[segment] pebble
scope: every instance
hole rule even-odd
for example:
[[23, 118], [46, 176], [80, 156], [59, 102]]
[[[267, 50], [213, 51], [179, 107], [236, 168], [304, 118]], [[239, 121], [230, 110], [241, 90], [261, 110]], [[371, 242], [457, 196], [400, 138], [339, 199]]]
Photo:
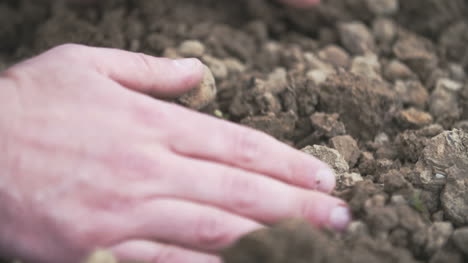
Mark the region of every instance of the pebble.
[[368, 0], [364, 1], [366, 2], [368, 8], [374, 15], [379, 16], [386, 15], [390, 15], [394, 14], [398, 11], [399, 7], [399, 1], [397, 0]]
[[212, 102], [216, 97], [217, 92], [215, 80], [209, 68], [205, 66], [204, 77], [200, 84], [195, 88], [191, 90], [187, 93], [178, 98], [179, 102], [188, 107], [196, 110], [200, 110]]
[[268, 75], [265, 85], [265, 89], [269, 92], [274, 93], [272, 94], [277, 94], [283, 91], [287, 88], [288, 84], [287, 73], [286, 69], [282, 68], [276, 68], [275, 70]]
[[343, 174], [342, 174], [338, 181], [338, 188], [342, 189], [343, 188], [349, 188], [355, 185], [355, 184], [364, 180], [360, 173], [345, 173]]
[[200, 41], [196, 40], [187, 40], [183, 42], [179, 46], [178, 50], [179, 54], [185, 57], [202, 57], [205, 52], [205, 47]]
[[416, 77], [415, 73], [411, 71], [411, 70], [408, 66], [401, 62], [397, 60], [391, 60], [390, 62], [385, 65], [383, 73], [384, 77], [390, 81], [404, 80], [408, 79], [412, 79], [416, 78]]
[[344, 47], [353, 55], [362, 55], [369, 51], [371, 52], [375, 51], [375, 43], [374, 38], [369, 30], [366, 25], [360, 22], [352, 22], [348, 23], [342, 23], [338, 25], [338, 29], [341, 41]]
[[211, 71], [214, 77], [218, 80], [220, 80], [225, 79], [228, 75], [228, 70], [226, 66], [223, 62], [222, 60], [216, 58], [209, 55], [203, 55], [202, 60], [208, 67]]
[[340, 67], [347, 68], [350, 64], [350, 56], [345, 50], [338, 46], [334, 45], [329, 45], [324, 48], [318, 52], [318, 57], [322, 60], [327, 63], [329, 63], [336, 67]]
[[410, 108], [405, 110], [401, 110], [398, 114], [397, 118], [399, 122], [403, 127], [412, 128], [420, 128], [427, 125], [432, 124], [433, 120], [432, 116], [428, 113], [414, 108]]
[[365, 77], [373, 80], [382, 81], [381, 70], [381, 64], [379, 63], [378, 58], [375, 54], [369, 53], [368, 53], [364, 56], [356, 56], [353, 60], [351, 66], [351, 72], [357, 75]]
[[230, 74], [237, 74], [242, 73], [246, 71], [246, 66], [241, 62], [237, 59], [233, 58], [227, 58], [222, 61]]
[[398, 31], [397, 25], [396, 25], [394, 21], [388, 18], [379, 18], [375, 20], [374, 21], [372, 25], [372, 31], [375, 38], [377, 42], [387, 44], [391, 44], [396, 38]]
[[333, 114], [322, 113], [318, 112], [319, 113], [315, 113], [310, 117], [311, 123], [315, 130], [319, 132], [322, 135], [329, 137], [333, 137], [346, 134], [346, 130], [344, 125], [339, 119], [339, 115], [335, 113]]
[[329, 165], [334, 171], [337, 176], [338, 181], [339, 179], [340, 181], [344, 173], [348, 172], [349, 166], [347, 162], [337, 150], [325, 146], [317, 145], [307, 146], [300, 151], [302, 151], [313, 156]]
[[350, 167], [354, 167], [356, 164], [361, 154], [360, 150], [356, 141], [351, 136], [347, 135], [343, 135], [341, 136], [336, 136], [330, 139], [330, 143], [332, 147], [338, 151], [348, 163]]
[[[423, 150], [422, 155], [416, 165], [416, 170], [417, 178], [419, 182], [415, 182], [424, 188], [437, 191], [443, 187], [440, 198], [445, 217], [458, 226], [464, 225], [468, 224], [468, 196], [465, 191], [468, 187], [468, 143], [468, 133], [461, 130], [455, 129], [451, 131], [445, 131], [431, 139]], [[443, 174], [447, 178], [439, 179], [434, 176], [438, 173]]]
[[397, 80], [394, 86], [394, 90], [396, 91], [398, 97], [402, 100], [403, 104], [416, 107], [420, 109], [424, 109], [427, 104], [429, 100], [429, 93], [419, 81], [413, 80], [405, 81]]
[[449, 121], [458, 119], [461, 113], [459, 108], [458, 101], [458, 91], [460, 91], [462, 87], [462, 84], [449, 79], [442, 78], [437, 81], [436, 86], [430, 97], [429, 109], [431, 113], [437, 121], [441, 122], [445, 120]]

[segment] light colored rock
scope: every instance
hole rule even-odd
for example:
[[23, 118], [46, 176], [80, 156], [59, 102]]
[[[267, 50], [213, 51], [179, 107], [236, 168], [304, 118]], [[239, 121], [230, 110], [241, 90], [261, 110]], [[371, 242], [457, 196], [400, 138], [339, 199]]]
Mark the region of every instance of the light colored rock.
[[237, 59], [233, 58], [226, 58], [228, 59], [224, 59], [223, 62], [227, 69], [229, 73], [241, 73], [245, 72], [246, 68], [246, 66], [241, 62]]
[[274, 94], [277, 94], [283, 91], [287, 88], [288, 83], [287, 76], [287, 71], [283, 68], [276, 68], [275, 70], [268, 75], [265, 85], [266, 90]]
[[438, 121], [447, 120], [453, 120], [458, 119], [461, 113], [458, 104], [458, 93], [462, 88], [462, 84], [448, 79], [438, 79], [436, 86], [430, 97], [430, 101], [429, 108], [431, 113]]
[[382, 81], [381, 70], [381, 65], [378, 60], [378, 58], [375, 54], [369, 53], [364, 56], [356, 56], [352, 61], [351, 68], [351, 72], [357, 75], [358, 75], [375, 80]]
[[351, 136], [347, 135], [343, 135], [341, 136], [336, 136], [330, 139], [330, 143], [332, 147], [338, 151], [348, 163], [350, 167], [354, 167], [358, 160], [361, 154], [360, 150], [356, 141]]
[[313, 156], [329, 165], [334, 171], [337, 177], [338, 185], [342, 180], [344, 174], [348, 172], [349, 166], [345, 159], [341, 155], [337, 150], [329, 148], [325, 146], [317, 145], [307, 146], [300, 151], [302, 151]]
[[431, 115], [423, 111], [413, 108], [408, 108], [410, 109], [402, 110], [399, 112], [397, 117], [399, 122], [405, 127], [414, 128], [420, 128], [427, 125], [431, 124], [433, 121], [433, 119]]
[[444, 246], [449, 239], [453, 232], [453, 227], [451, 223], [449, 222], [435, 222], [429, 227], [428, 231], [427, 242], [425, 248], [426, 253], [430, 255], [431, 255]]
[[372, 13], [377, 16], [394, 14], [398, 11], [399, 7], [399, 1], [397, 0], [366, 0], [366, 2], [367, 6]]
[[351, 22], [349, 23], [342, 23], [338, 25], [338, 29], [341, 41], [344, 47], [353, 55], [362, 55], [366, 53], [375, 51], [375, 42], [374, 38], [370, 32], [366, 25], [360, 22]]
[[398, 80], [395, 84], [394, 88], [398, 96], [404, 104], [416, 107], [420, 109], [424, 109], [427, 104], [429, 100], [429, 93], [420, 82], [415, 80], [403, 81]]
[[395, 23], [392, 19], [386, 18], [378, 18], [373, 22], [372, 27], [373, 34], [376, 40], [380, 43], [391, 44], [395, 39], [397, 35], [398, 31], [397, 25]]
[[178, 49], [179, 54], [185, 57], [202, 57], [205, 52], [205, 47], [200, 41], [196, 40], [189, 40], [182, 42]]
[[329, 45], [324, 48], [318, 52], [318, 57], [323, 61], [327, 63], [329, 63], [336, 67], [341, 67], [346, 68], [349, 66], [350, 62], [350, 56], [345, 50], [338, 46], [334, 45]]
[[386, 64], [384, 68], [384, 77], [391, 81], [401, 80], [412, 79], [416, 78], [416, 77], [415, 73], [411, 71], [411, 70], [408, 66], [401, 62], [397, 60], [393, 60]]
[[[427, 189], [440, 189], [445, 185], [441, 195], [441, 202], [445, 215], [450, 221], [459, 226], [468, 224], [468, 196], [465, 191], [468, 187], [468, 133], [455, 129], [451, 131], [446, 131], [432, 138], [422, 152], [422, 156], [416, 165], [418, 184]], [[443, 177], [437, 175], [445, 175]]]
[[178, 53], [177, 49], [170, 47], [165, 49], [164, 50], [162, 56], [166, 58], [175, 59], [182, 58], [182, 56]]
[[217, 80], [221, 80], [226, 78], [228, 75], [228, 70], [226, 66], [223, 62], [223, 61], [214, 57], [207, 55], [202, 56], [202, 60], [208, 67], [211, 71], [213, 75]]
[[202, 82], [195, 88], [191, 90], [187, 93], [178, 98], [179, 102], [188, 107], [197, 110], [199, 110], [203, 108], [213, 101], [216, 97], [217, 92], [215, 79], [209, 68], [205, 66], [204, 75]]
[[363, 177], [360, 174], [356, 173], [343, 173], [341, 177], [338, 182], [339, 186], [339, 188], [349, 188], [353, 186], [357, 183], [363, 181]]
[[400, 195], [392, 195], [392, 196], [390, 200], [391, 204], [398, 205], [402, 205], [407, 204], [407, 201], [404, 196]]
[[323, 83], [325, 83], [329, 76], [333, 75], [334, 74], [326, 70], [318, 69], [314, 69], [316, 70], [311, 70], [306, 73], [306, 75], [307, 79], [311, 80], [316, 86], [318, 86]]

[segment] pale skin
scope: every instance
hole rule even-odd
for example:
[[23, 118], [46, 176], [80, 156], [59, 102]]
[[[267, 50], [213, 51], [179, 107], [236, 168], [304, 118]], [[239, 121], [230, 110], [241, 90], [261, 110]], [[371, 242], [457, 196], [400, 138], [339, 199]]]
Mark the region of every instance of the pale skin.
[[78, 262], [95, 248], [108, 248], [123, 260], [141, 260], [149, 262], [222, 262], [216, 253], [245, 234], [287, 218], [302, 218], [317, 226], [344, 229], [350, 220], [349, 212], [344, 202], [327, 194], [333, 190], [336, 182], [332, 171], [322, 162], [281, 143], [265, 134], [196, 112], [162, 100], [180, 95], [198, 84], [202, 77], [203, 67], [197, 59], [172, 60], [112, 49], [96, 48], [69, 44], [61, 46], [9, 68], [0, 75], [0, 183], [0, 254], [40, 263]]

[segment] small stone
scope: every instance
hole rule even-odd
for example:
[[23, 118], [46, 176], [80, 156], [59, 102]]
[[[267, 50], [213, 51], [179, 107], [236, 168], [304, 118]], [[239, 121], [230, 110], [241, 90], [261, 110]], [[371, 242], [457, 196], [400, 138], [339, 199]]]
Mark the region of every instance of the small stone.
[[449, 79], [438, 79], [436, 86], [430, 97], [430, 101], [429, 108], [431, 113], [435, 118], [438, 122], [447, 123], [452, 123], [453, 121], [458, 119], [461, 113], [458, 103], [458, 92], [461, 90], [462, 86], [460, 83], [453, 81]]
[[355, 184], [364, 180], [362, 176], [360, 174], [356, 173], [345, 173], [343, 174], [342, 174], [338, 181], [338, 188], [350, 188], [354, 186]]
[[452, 234], [453, 232], [453, 227], [451, 223], [449, 222], [435, 222], [429, 227], [428, 232], [427, 242], [425, 247], [425, 251], [428, 255], [432, 255], [433, 254], [444, 246]]
[[405, 196], [399, 195], [392, 195], [391, 199], [390, 200], [391, 204], [396, 205], [400, 205], [407, 204], [407, 200], [403, 197]]
[[313, 53], [307, 52], [305, 53], [304, 54], [304, 60], [307, 66], [310, 70], [319, 70], [326, 71], [331, 73], [335, 73], [336, 72], [332, 65], [331, 65], [328, 63], [326, 63], [320, 59], [315, 55]]
[[381, 72], [381, 65], [378, 60], [378, 58], [375, 54], [369, 53], [364, 56], [356, 56], [353, 60], [351, 66], [351, 72], [357, 75], [365, 77], [369, 79], [377, 80], [378, 81], [382, 81]]
[[361, 153], [356, 141], [351, 136], [347, 135], [342, 135], [344, 136], [336, 136], [332, 138], [331, 138], [330, 142], [332, 147], [338, 151], [348, 163], [350, 167], [354, 167], [357, 162], [359, 158]]
[[428, 113], [418, 110], [414, 108], [410, 108], [406, 110], [402, 110], [398, 113], [397, 118], [399, 122], [403, 127], [410, 128], [420, 128], [427, 125], [431, 124], [433, 120], [432, 116]]
[[195, 88], [191, 90], [187, 93], [178, 98], [179, 102], [184, 105], [195, 110], [199, 110], [203, 108], [209, 104], [215, 99], [217, 92], [215, 80], [209, 68], [205, 66], [204, 75], [203, 79], [199, 85]]
[[111, 252], [104, 250], [97, 250], [91, 254], [84, 262], [87, 263], [116, 263], [118, 262], [116, 258]]
[[394, 14], [398, 11], [399, 7], [399, 1], [397, 0], [368, 0], [364, 1], [366, 2], [368, 8], [374, 15], [379, 16], [386, 15], [390, 15]]
[[416, 108], [424, 109], [429, 100], [429, 94], [422, 84], [418, 81], [413, 80], [407, 81], [401, 81], [397, 80], [394, 87], [398, 97], [401, 99], [404, 105], [418, 107]]
[[178, 52], [177, 49], [169, 47], [169, 48], [164, 49], [162, 56], [166, 58], [174, 59], [178, 59], [182, 57], [181, 56]]
[[374, 143], [377, 147], [378, 148], [384, 146], [389, 143], [390, 143], [390, 139], [388, 135], [386, 133], [382, 132], [378, 134], [377, 134], [375, 138], [374, 139]]
[[310, 80], [317, 86], [323, 83], [325, 83], [329, 76], [333, 74], [328, 71], [320, 69], [314, 69], [316, 70], [311, 70], [306, 73], [306, 77]]
[[342, 175], [348, 171], [349, 167], [346, 161], [337, 150], [326, 147], [326, 146], [315, 145], [313, 146], [308, 146], [300, 150], [313, 156], [326, 163], [334, 170], [338, 180], [340, 180]]
[[183, 42], [182, 42], [178, 49], [180, 55], [184, 56], [185, 57], [202, 57], [205, 52], [205, 47], [200, 41], [196, 40], [188, 40]]
[[268, 75], [267, 80], [265, 84], [265, 89], [273, 94], [277, 94], [280, 93], [286, 89], [288, 85], [287, 75], [287, 71], [283, 68], [276, 68], [273, 72]]
[[452, 236], [452, 239], [457, 248], [465, 254], [465, 256], [468, 256], [468, 227], [464, 227], [455, 230]]
[[384, 74], [385, 78], [391, 81], [413, 79], [417, 76], [413, 73], [409, 67], [403, 63], [397, 60], [391, 60], [384, 68]]
[[348, 227], [346, 232], [351, 235], [356, 236], [360, 236], [367, 235], [369, 232], [369, 230], [367, 226], [368, 225], [361, 221], [352, 221], [348, 226]]
[[450, 75], [450, 77], [454, 80], [458, 82], [464, 82], [464, 81], [466, 78], [466, 74], [464, 69], [462, 65], [454, 63], [450, 63], [448, 67]]
[[371, 52], [375, 51], [375, 44], [374, 39], [372, 35], [366, 25], [360, 22], [351, 22], [349, 23], [342, 23], [338, 25], [339, 32], [341, 41], [344, 47], [350, 52], [354, 55], [362, 55], [369, 51]]
[[395, 40], [398, 31], [397, 26], [393, 20], [386, 18], [377, 18], [373, 23], [372, 27], [373, 35], [374, 35], [377, 42], [380, 43], [386, 44], [390, 44]]
[[398, 38], [398, 40], [393, 47], [393, 52], [398, 59], [408, 65], [413, 71], [417, 73], [420, 78], [423, 79], [429, 78], [433, 71], [437, 68], [438, 64], [438, 58], [434, 50], [433, 43], [429, 40], [416, 35], [406, 34]]
[[202, 61], [206, 64], [211, 71], [213, 75], [217, 80], [221, 80], [226, 78], [228, 75], [228, 70], [226, 66], [223, 62], [223, 61], [214, 57], [207, 55], [206, 55], [202, 57]]
[[330, 137], [334, 137], [340, 135], [344, 135], [346, 132], [344, 124], [340, 121], [339, 120], [339, 115], [335, 113], [336, 114], [319, 113], [315, 113], [310, 117], [312, 126], [321, 134]]
[[242, 73], [245, 72], [246, 68], [246, 66], [241, 62], [237, 59], [233, 58], [226, 58], [228, 59], [224, 59], [223, 62], [227, 69], [229, 73], [236, 74]]
[[[436, 136], [429, 141], [423, 151], [421, 157], [417, 163], [415, 169], [417, 173], [418, 184], [427, 189], [440, 189], [444, 186], [441, 196], [441, 204], [447, 218], [457, 226], [468, 224], [468, 195], [466, 195], [466, 190], [468, 186], [468, 151], [468, 133], [456, 129], [451, 131], [446, 131]], [[437, 173], [447, 177], [442, 179], [435, 176]]]
[[320, 51], [318, 53], [318, 57], [322, 60], [327, 63], [329, 63], [336, 67], [341, 67], [346, 68], [349, 66], [350, 62], [350, 56], [345, 50], [338, 46], [334, 45], [328, 45]]

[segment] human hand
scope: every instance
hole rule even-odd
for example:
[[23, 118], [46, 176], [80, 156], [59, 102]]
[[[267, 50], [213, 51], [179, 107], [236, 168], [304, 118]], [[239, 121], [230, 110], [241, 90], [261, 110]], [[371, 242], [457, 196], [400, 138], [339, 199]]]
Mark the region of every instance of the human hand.
[[0, 76], [0, 165], [2, 169], [0, 187], [0, 253], [22, 258], [26, 261], [55, 263], [75, 262], [95, 248], [109, 248], [121, 259], [136, 259], [153, 262], [221, 262], [215, 253], [246, 233], [286, 218], [301, 217], [318, 226], [329, 226], [341, 229], [350, 221], [348, 210], [342, 201], [317, 191], [330, 192], [335, 186], [335, 177], [325, 164], [285, 145], [262, 133], [152, 98], [148, 94], [159, 97], [172, 97], [187, 91], [202, 79], [203, 65], [197, 59], [171, 60], [123, 51], [69, 44], [58, 47], [9, 69]]

